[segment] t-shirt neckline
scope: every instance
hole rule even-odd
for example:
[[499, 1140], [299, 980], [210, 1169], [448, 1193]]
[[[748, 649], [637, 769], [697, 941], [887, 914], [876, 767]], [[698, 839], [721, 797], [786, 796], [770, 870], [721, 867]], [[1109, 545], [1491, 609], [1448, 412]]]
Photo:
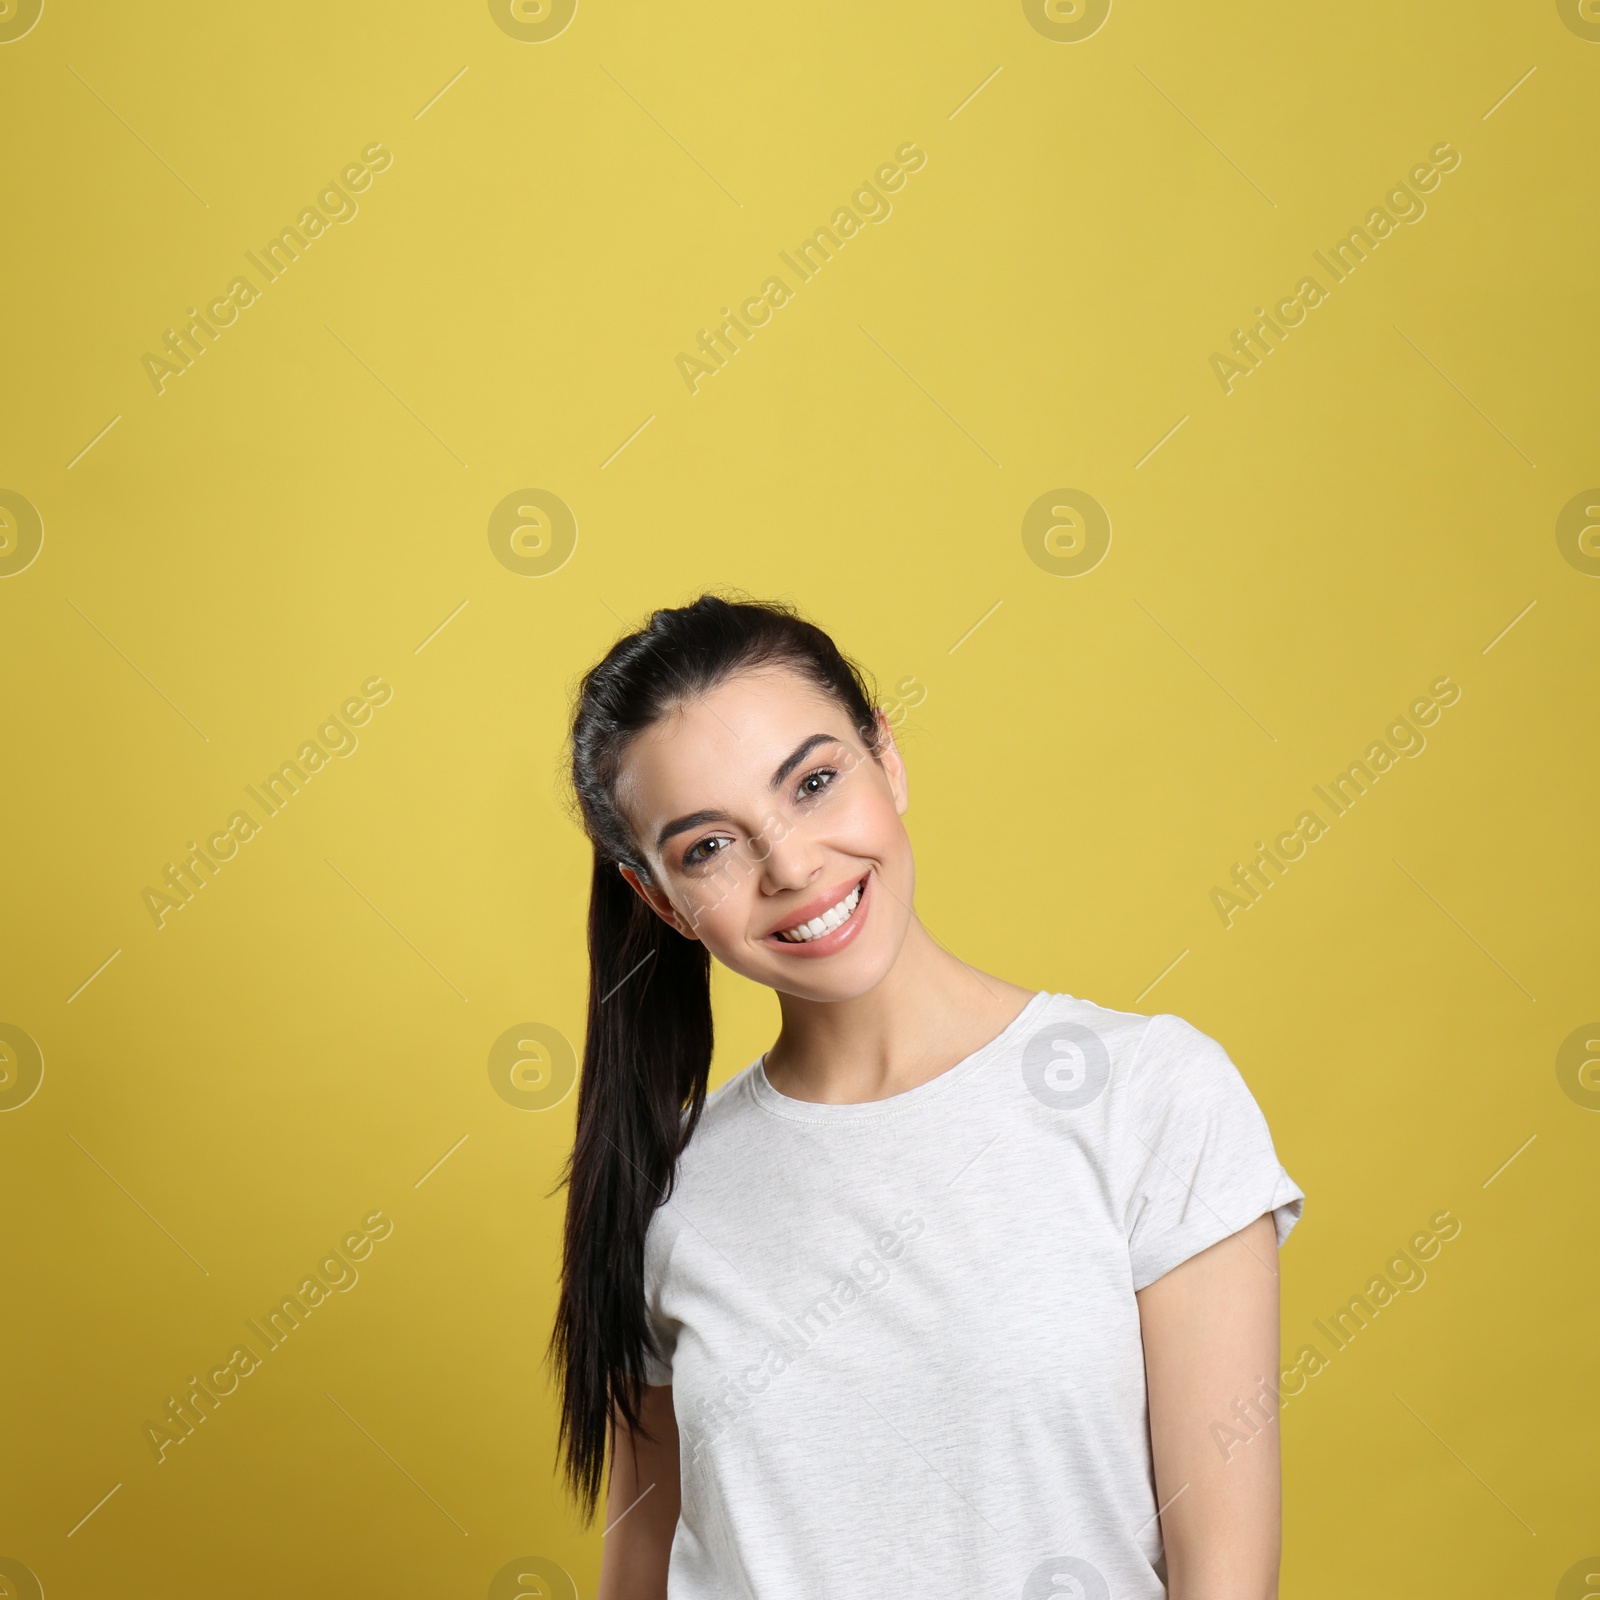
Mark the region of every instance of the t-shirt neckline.
[[941, 1073], [905, 1091], [881, 1099], [863, 1102], [828, 1103], [798, 1100], [780, 1092], [767, 1080], [764, 1053], [750, 1066], [749, 1083], [755, 1102], [768, 1112], [791, 1120], [813, 1122], [839, 1122], [892, 1116], [917, 1107], [951, 1090], [989, 1060], [1004, 1051], [1020, 1032], [1025, 1030], [1054, 996], [1050, 990], [1037, 991], [1017, 1015], [991, 1040]]

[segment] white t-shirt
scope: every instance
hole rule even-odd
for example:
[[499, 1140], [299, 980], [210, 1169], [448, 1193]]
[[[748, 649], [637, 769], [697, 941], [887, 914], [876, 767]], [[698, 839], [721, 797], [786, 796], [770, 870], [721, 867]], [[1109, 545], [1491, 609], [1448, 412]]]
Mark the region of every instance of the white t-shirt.
[[876, 1102], [820, 1105], [779, 1094], [758, 1059], [709, 1095], [670, 1200], [652, 1217], [645, 1248], [646, 1305], [667, 1363], [650, 1363], [650, 1383], [671, 1383], [680, 1436], [681, 1512], [670, 1553], [668, 1600], [881, 1600], [885, 1594], [1151, 1600], [1166, 1594], [1136, 1290], [1270, 1211], [1280, 1246], [1299, 1217], [1304, 1195], [1279, 1163], [1262, 1113], [1222, 1046], [1179, 1017], [1114, 1011], [1068, 995], [1040, 992], [991, 1043], [918, 1087]]

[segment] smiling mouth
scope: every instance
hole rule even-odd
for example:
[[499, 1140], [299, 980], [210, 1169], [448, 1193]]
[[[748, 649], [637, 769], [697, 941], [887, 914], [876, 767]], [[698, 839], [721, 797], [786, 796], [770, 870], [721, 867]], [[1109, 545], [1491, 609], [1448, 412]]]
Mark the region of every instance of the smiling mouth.
[[777, 930], [773, 936], [785, 942], [800, 943], [809, 942], [835, 930], [853, 915], [862, 897], [865, 879], [856, 884], [845, 897], [815, 918], [790, 928]]

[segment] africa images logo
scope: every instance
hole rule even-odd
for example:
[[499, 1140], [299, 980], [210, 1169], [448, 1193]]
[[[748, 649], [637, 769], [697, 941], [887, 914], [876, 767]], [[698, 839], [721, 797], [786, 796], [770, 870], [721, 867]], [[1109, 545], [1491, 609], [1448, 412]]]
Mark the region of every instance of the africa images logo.
[[1301, 812], [1292, 827], [1277, 834], [1270, 849], [1263, 839], [1255, 841], [1256, 855], [1246, 863], [1235, 862], [1228, 886], [1212, 886], [1208, 899], [1227, 929], [1239, 912], [1251, 909], [1314, 844], [1328, 835], [1333, 820], [1342, 817], [1386, 775], [1399, 770], [1402, 757], [1412, 761], [1428, 747], [1424, 729], [1440, 721], [1441, 709], [1456, 705], [1463, 691], [1443, 674], [1429, 684], [1430, 694], [1418, 697], [1384, 729], [1384, 737], [1371, 742], [1363, 759], [1357, 759], [1325, 785], [1311, 785], [1329, 815], [1311, 808]]
[[188, 307], [182, 329], [167, 328], [160, 352], [145, 352], [140, 363], [157, 395], [164, 394], [166, 382], [187, 372], [220, 336], [220, 332], [236, 324], [241, 312], [255, 305], [263, 296], [265, 286], [277, 282], [314, 242], [332, 233], [334, 224], [349, 224], [360, 209], [354, 196], [371, 187], [374, 175], [386, 171], [394, 159], [381, 143], [374, 142], [361, 149], [362, 160], [347, 164], [300, 212], [295, 222], [263, 245], [260, 252], [243, 252], [262, 284], [244, 275], [236, 276], [224, 291], [206, 302], [203, 313], [194, 306]]
[[238, 856], [240, 847], [262, 833], [265, 821], [277, 817], [314, 776], [354, 754], [360, 743], [356, 730], [372, 720], [374, 709], [388, 704], [394, 691], [381, 677], [373, 676], [362, 682], [361, 693], [348, 698], [300, 746], [293, 760], [287, 760], [261, 780], [260, 789], [246, 783], [244, 790], [261, 812], [260, 821], [251, 810], [237, 809], [222, 826], [206, 836], [203, 850], [197, 840], [188, 840], [187, 853], [179, 863], [169, 861], [159, 883], [141, 890], [141, 899], [157, 930], [164, 928], [166, 916], [189, 905], [226, 864]]
[[719, 372], [754, 337], [754, 333], [771, 321], [774, 312], [792, 303], [800, 286], [810, 282], [849, 242], [865, 234], [867, 223], [880, 225], [888, 220], [894, 207], [888, 196], [904, 188], [908, 177], [925, 167], [928, 155], [909, 140], [894, 150], [896, 160], [884, 163], [849, 196], [849, 203], [837, 208], [828, 223], [789, 251], [776, 252], [796, 282], [775, 274], [767, 279], [758, 292], [742, 300], [737, 316], [729, 305], [721, 308], [722, 321], [712, 330], [701, 328], [695, 354], [680, 351], [674, 363], [691, 394], [697, 394], [700, 381]]
[[891, 1263], [903, 1255], [906, 1245], [925, 1232], [925, 1220], [910, 1208], [900, 1212], [891, 1226], [881, 1227], [868, 1245], [844, 1268], [835, 1272], [832, 1286], [818, 1295], [791, 1318], [781, 1318], [773, 1327], [775, 1338], [734, 1376], [725, 1378], [720, 1390], [702, 1395], [683, 1420], [698, 1432], [691, 1454], [695, 1460], [741, 1416], [754, 1408], [760, 1395], [769, 1392], [775, 1380], [794, 1367], [842, 1320], [888, 1284], [892, 1276]]
[[1334, 286], [1343, 282], [1385, 242], [1401, 233], [1400, 223], [1414, 225], [1426, 215], [1427, 205], [1418, 192], [1431, 193], [1441, 185], [1441, 174], [1453, 173], [1461, 163], [1461, 156], [1446, 142], [1439, 142], [1428, 151], [1432, 162], [1418, 162], [1408, 171], [1409, 183], [1399, 180], [1383, 195], [1383, 204], [1371, 208], [1365, 220], [1329, 246], [1329, 252], [1311, 252], [1329, 281], [1310, 275], [1304, 276], [1292, 292], [1275, 302], [1272, 315], [1258, 305], [1255, 323], [1247, 329], [1235, 328], [1231, 353], [1213, 352], [1208, 364], [1227, 395], [1238, 378], [1252, 374], [1288, 335], [1288, 331], [1304, 323], [1309, 312], [1325, 304]]
[[223, 1400], [238, 1391], [242, 1379], [263, 1368], [266, 1356], [279, 1350], [317, 1309], [332, 1303], [334, 1296], [348, 1293], [359, 1280], [358, 1262], [365, 1262], [373, 1253], [374, 1243], [389, 1238], [395, 1224], [377, 1209], [364, 1216], [360, 1227], [347, 1232], [316, 1264], [315, 1270], [304, 1275], [293, 1293], [285, 1295], [258, 1319], [243, 1319], [260, 1348], [244, 1342], [237, 1343], [224, 1360], [207, 1369], [204, 1380], [191, 1374], [178, 1395], [169, 1396], [166, 1408], [157, 1420], [143, 1423], [145, 1441], [158, 1464], [165, 1463], [167, 1450], [192, 1438], [198, 1427], [216, 1413]]

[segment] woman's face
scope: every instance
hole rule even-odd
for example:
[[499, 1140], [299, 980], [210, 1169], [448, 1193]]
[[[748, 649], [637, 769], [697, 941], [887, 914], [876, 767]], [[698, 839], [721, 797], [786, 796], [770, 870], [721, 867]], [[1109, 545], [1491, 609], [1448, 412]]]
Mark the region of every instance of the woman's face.
[[624, 756], [616, 796], [655, 881], [646, 887], [631, 869], [622, 869], [629, 882], [678, 932], [700, 939], [724, 966], [778, 991], [820, 1001], [852, 998], [874, 987], [892, 967], [909, 927], [914, 885], [913, 855], [901, 818], [907, 807], [906, 773], [881, 710], [879, 758], [875, 760], [855, 732], [846, 709], [792, 669], [777, 666], [742, 672], [637, 736]]

